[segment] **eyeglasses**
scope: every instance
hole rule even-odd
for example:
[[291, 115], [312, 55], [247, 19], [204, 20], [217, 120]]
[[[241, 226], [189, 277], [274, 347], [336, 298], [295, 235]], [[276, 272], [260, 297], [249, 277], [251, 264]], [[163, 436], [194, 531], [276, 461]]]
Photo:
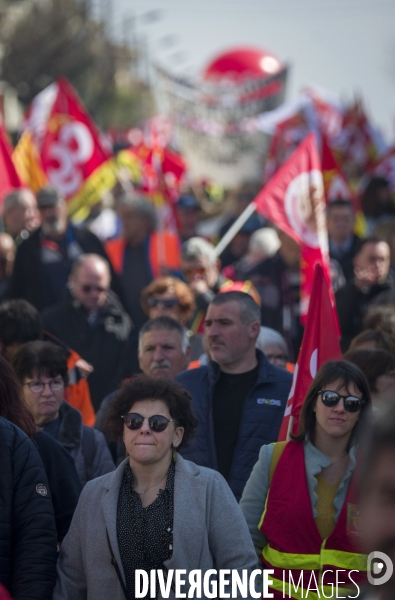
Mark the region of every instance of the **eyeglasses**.
[[339, 403], [340, 399], [344, 399], [344, 407], [346, 411], [351, 412], [356, 412], [360, 410], [365, 403], [364, 399], [354, 396], [347, 396], [341, 395], [334, 391], [326, 390], [322, 391], [322, 390], [317, 393], [321, 395], [322, 402], [325, 406], [330, 407], [334, 407]]
[[191, 278], [195, 275], [201, 276], [205, 276], [206, 270], [204, 267], [198, 267], [194, 268], [184, 268], [183, 273], [186, 278]]
[[170, 422], [174, 422], [174, 420], [168, 419], [162, 415], [155, 415], [148, 418], [141, 415], [137, 413], [130, 413], [125, 416], [121, 417], [123, 420], [126, 427], [131, 430], [136, 430], [140, 429], [143, 425], [145, 418], [147, 418], [150, 429], [156, 433], [163, 432], [167, 427]]
[[82, 285], [80, 286], [82, 291], [87, 294], [93, 292], [91, 291], [95, 291], [101, 293], [108, 291], [107, 290], [107, 289], [101, 286], [97, 286], [86, 284], [87, 285]]
[[286, 364], [288, 356], [284, 354], [265, 354], [265, 355], [269, 362], [277, 361]]
[[51, 379], [49, 382], [35, 381], [26, 382], [22, 385], [27, 385], [32, 393], [37, 394], [41, 393], [45, 388], [46, 385], [48, 384], [50, 388], [53, 392], [61, 390], [64, 384], [63, 379]]
[[150, 308], [155, 308], [159, 305], [163, 305], [161, 306], [166, 309], [170, 309], [179, 304], [179, 302], [178, 298], [173, 298], [161, 299], [151, 296], [147, 298], [147, 303]]

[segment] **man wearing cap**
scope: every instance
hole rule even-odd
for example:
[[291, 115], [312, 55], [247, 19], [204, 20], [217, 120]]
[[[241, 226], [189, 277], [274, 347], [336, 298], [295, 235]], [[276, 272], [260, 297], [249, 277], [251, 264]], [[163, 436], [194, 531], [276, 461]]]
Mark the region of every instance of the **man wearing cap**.
[[[65, 291], [73, 260], [83, 253], [92, 253], [97, 254], [107, 259], [103, 246], [94, 234], [85, 229], [75, 228], [69, 221], [67, 217], [67, 210], [65, 201], [57, 189], [48, 186], [40, 190], [37, 195], [37, 203], [41, 219], [41, 226], [26, 239], [19, 247], [17, 251], [13, 275], [11, 280], [10, 293], [10, 298], [23, 298], [35, 306], [39, 311], [62, 300]], [[117, 277], [112, 272], [112, 286], [116, 294], [120, 292]]]
[[182, 195], [179, 199], [175, 206], [179, 230], [179, 235], [182, 242], [185, 242], [191, 238], [197, 236], [197, 226], [199, 222], [200, 205], [194, 195]]

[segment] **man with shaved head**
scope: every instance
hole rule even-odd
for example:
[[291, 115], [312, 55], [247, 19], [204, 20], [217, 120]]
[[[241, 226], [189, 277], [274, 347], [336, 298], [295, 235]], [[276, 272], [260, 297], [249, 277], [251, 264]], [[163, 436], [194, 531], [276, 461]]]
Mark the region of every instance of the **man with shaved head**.
[[45, 310], [42, 315], [43, 329], [56, 336], [75, 350], [85, 360], [93, 366], [94, 370], [88, 377], [93, 405], [96, 411], [103, 398], [116, 387], [123, 375], [124, 355], [132, 326], [131, 321], [116, 295], [110, 290], [111, 276], [108, 262], [97, 254], [82, 254], [74, 261], [68, 283], [69, 292], [65, 300]]

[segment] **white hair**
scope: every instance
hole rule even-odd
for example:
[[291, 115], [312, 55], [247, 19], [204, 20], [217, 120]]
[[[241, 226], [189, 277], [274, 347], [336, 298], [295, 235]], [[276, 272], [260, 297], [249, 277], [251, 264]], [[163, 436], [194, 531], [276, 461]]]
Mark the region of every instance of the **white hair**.
[[250, 239], [249, 246], [249, 252], [259, 253], [266, 257], [270, 257], [274, 255], [280, 247], [281, 243], [279, 239], [278, 235], [275, 229], [269, 227], [265, 227], [257, 230], [252, 235]]
[[210, 266], [214, 266], [216, 264], [217, 258], [214, 246], [203, 238], [199, 237], [193, 237], [184, 243], [182, 250], [182, 260], [193, 260], [197, 258], [203, 257], [207, 259]]
[[271, 328], [261, 326], [260, 331], [258, 337], [256, 341], [256, 347], [264, 353], [265, 353], [267, 346], [274, 344], [278, 345], [281, 349], [287, 356], [288, 352], [288, 349], [286, 341], [284, 337], [280, 333], [275, 330]]

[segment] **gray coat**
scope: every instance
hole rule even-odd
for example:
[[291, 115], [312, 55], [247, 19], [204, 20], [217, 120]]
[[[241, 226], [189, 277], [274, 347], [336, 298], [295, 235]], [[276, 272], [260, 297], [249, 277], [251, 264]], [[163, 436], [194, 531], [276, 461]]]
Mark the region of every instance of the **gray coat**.
[[[259, 567], [257, 559], [246, 522], [228, 485], [220, 474], [212, 470], [198, 466], [177, 456], [175, 475], [173, 556], [163, 564], [168, 569], [187, 569], [187, 574], [183, 576], [188, 582], [188, 572], [194, 569], [205, 571], [209, 569], [244, 569], [251, 570]], [[53, 600], [125, 600], [123, 593], [110, 557], [106, 536], [107, 529], [114, 554], [124, 580], [124, 575], [117, 542], [116, 524], [117, 506], [120, 487], [127, 459], [125, 459], [114, 472], [88, 483], [82, 493], [68, 533], [62, 544], [57, 567], [58, 577]], [[169, 598], [175, 598], [172, 590]], [[158, 591], [158, 599], [163, 598]]]

